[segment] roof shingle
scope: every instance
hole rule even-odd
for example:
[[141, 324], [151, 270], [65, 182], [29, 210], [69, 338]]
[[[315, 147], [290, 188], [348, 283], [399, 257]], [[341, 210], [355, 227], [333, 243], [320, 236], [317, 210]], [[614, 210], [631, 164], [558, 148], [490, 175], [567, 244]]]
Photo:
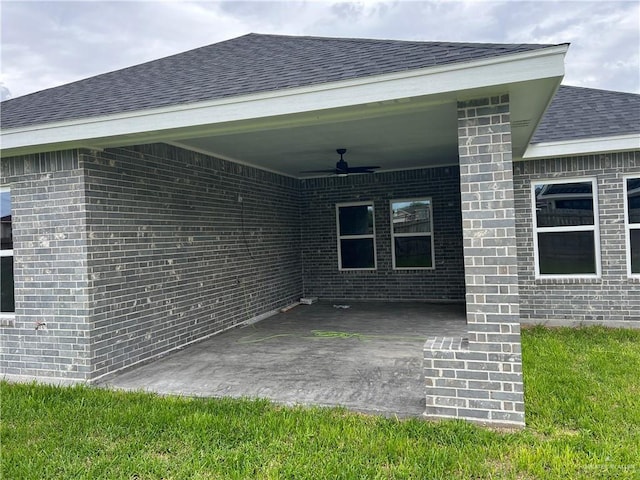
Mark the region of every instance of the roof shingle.
[[570, 86], [560, 86], [558, 91], [537, 129], [531, 142], [532, 144], [548, 142], [615, 136], [629, 134], [640, 134], [640, 95], [629, 93]]
[[237, 38], [112, 72], [2, 102], [1, 125], [3, 129], [176, 105], [324, 83], [482, 59], [546, 48], [552, 45], [457, 43], [283, 36], [275, 35], [249, 34]]

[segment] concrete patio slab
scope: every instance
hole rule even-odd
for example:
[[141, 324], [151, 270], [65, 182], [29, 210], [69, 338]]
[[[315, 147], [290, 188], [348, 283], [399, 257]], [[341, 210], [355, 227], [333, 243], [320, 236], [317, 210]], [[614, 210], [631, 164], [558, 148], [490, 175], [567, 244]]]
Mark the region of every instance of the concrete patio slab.
[[249, 326], [228, 331], [154, 361], [117, 374], [100, 383], [113, 388], [192, 396], [266, 398], [278, 403], [329, 406], [343, 406], [356, 411], [406, 417], [422, 415], [425, 409], [425, 389], [422, 369], [423, 347], [427, 336], [466, 336], [466, 323], [464, 305], [412, 303], [348, 302], [349, 308], [336, 308], [333, 303], [320, 302], [312, 305], [302, 305]]

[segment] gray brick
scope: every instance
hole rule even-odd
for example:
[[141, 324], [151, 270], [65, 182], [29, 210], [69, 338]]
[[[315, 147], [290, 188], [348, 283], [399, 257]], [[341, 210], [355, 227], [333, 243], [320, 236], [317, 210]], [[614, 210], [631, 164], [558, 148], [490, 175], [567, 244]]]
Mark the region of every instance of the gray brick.
[[435, 405], [442, 406], [462, 407], [466, 407], [468, 403], [468, 400], [463, 398], [441, 397], [432, 397], [435, 398]]
[[443, 369], [459, 369], [464, 368], [466, 362], [459, 360], [434, 360], [434, 368]]
[[457, 396], [462, 398], [485, 399], [490, 399], [490, 394], [489, 390], [485, 389], [472, 390], [470, 389], [457, 389]]
[[502, 406], [501, 402], [498, 401], [486, 400], [469, 399], [468, 406], [470, 408], [480, 409], [501, 410]]
[[458, 412], [457, 408], [452, 407], [436, 406], [427, 406], [425, 413], [426, 417], [432, 416], [439, 417], [446, 417], [455, 418]]
[[427, 387], [427, 395], [435, 397], [455, 397], [457, 390], [453, 388], [445, 388], [435, 386], [437, 387]]
[[435, 384], [440, 387], [461, 388], [467, 388], [469, 383], [467, 380], [463, 380], [450, 378], [444, 379], [436, 379]]
[[498, 363], [488, 362], [466, 362], [466, 368], [470, 370], [493, 371], [497, 371], [501, 368]]
[[500, 400], [517, 402], [522, 401], [522, 395], [518, 392], [509, 392], [495, 391], [496, 390], [490, 392], [490, 398], [496, 400]]
[[473, 419], [490, 419], [490, 414], [488, 410], [474, 409], [465, 409], [461, 408], [457, 410], [457, 415], [462, 418]]
[[519, 424], [522, 424], [524, 421], [524, 414], [520, 412], [491, 411], [490, 415], [492, 420], [499, 422], [501, 421]]
[[489, 380], [489, 373], [485, 371], [472, 371], [464, 369], [455, 371], [455, 377], [460, 379], [477, 380]]
[[492, 381], [508, 382], [512, 382], [517, 384], [522, 382], [522, 373], [515, 373], [493, 372], [489, 372], [489, 380]]

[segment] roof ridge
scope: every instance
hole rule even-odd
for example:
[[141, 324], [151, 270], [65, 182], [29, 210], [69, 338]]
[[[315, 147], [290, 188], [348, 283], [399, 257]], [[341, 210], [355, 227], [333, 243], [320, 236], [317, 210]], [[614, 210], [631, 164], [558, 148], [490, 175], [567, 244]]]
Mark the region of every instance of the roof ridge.
[[[446, 45], [457, 46], [501, 46], [505, 47], [524, 46], [529, 46], [550, 47], [562, 45], [569, 45], [569, 42], [555, 44], [531, 43], [526, 43], [522, 42], [518, 43], [480, 42], [468, 42], [441, 40], [398, 39], [386, 38], [345, 37], [320, 36], [310, 35], [291, 35], [252, 32], [242, 36], [273, 37], [295, 39], [330, 40], [345, 42], [380, 43], [379, 42], [402, 44]], [[237, 37], [229, 40], [234, 40], [242, 37]]]

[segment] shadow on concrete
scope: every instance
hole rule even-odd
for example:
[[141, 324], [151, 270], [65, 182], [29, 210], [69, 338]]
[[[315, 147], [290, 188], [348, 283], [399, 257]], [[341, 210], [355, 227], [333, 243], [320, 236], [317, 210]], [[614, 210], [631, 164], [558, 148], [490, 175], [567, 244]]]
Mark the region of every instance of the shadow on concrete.
[[348, 302], [349, 308], [335, 308], [333, 303], [320, 302], [312, 305], [301, 305], [250, 326], [230, 330], [154, 361], [114, 375], [100, 384], [113, 388], [192, 396], [266, 398], [278, 403], [329, 406], [342, 406], [355, 411], [403, 417], [423, 415], [425, 405], [425, 393], [422, 369], [423, 347], [427, 336], [466, 336], [464, 305], [413, 303]]

